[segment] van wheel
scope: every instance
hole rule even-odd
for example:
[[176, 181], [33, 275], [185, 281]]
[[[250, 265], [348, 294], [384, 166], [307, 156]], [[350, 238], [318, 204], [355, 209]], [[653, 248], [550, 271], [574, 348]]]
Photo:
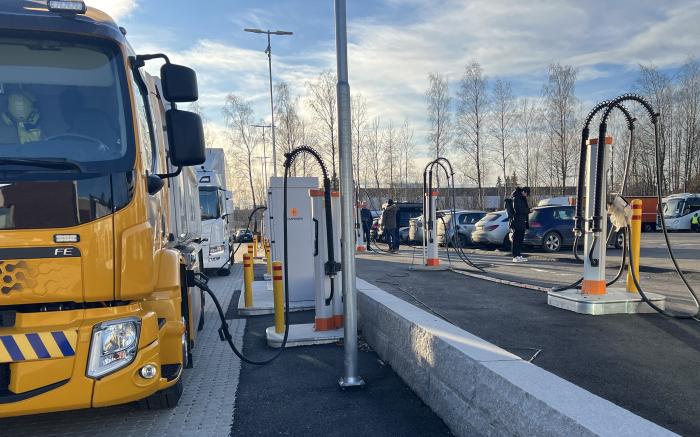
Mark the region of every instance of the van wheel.
[[170, 409], [176, 407], [184, 391], [182, 375], [173, 386], [155, 393], [147, 398], [138, 401], [139, 408], [149, 410]]
[[222, 268], [217, 271], [217, 275], [220, 276], [229, 276], [231, 272], [231, 267], [229, 263], [225, 268]]
[[542, 247], [545, 252], [552, 253], [558, 252], [561, 248], [562, 244], [562, 240], [560, 235], [556, 232], [549, 232], [544, 235], [542, 242]]

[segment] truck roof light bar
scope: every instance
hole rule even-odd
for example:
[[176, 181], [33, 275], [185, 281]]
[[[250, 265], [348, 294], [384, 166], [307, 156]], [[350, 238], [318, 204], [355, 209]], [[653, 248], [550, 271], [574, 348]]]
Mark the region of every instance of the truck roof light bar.
[[47, 0], [47, 6], [49, 11], [58, 13], [66, 15], [70, 15], [85, 14], [87, 11], [87, 7], [84, 1], [76, 0]]

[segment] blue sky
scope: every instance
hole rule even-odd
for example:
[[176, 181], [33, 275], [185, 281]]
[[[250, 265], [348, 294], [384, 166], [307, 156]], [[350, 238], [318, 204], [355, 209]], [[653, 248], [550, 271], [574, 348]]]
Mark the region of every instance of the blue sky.
[[[466, 62], [477, 59], [489, 77], [501, 76], [512, 81], [517, 95], [539, 95], [549, 62], [555, 61], [574, 65], [579, 71], [577, 93], [585, 105], [630, 90], [634, 82], [638, 63], [653, 64], [672, 73], [687, 57], [700, 55], [700, 0], [529, 0], [349, 0], [348, 5], [350, 83], [353, 92], [360, 92], [367, 98], [370, 115], [380, 115], [397, 123], [409, 120], [416, 130], [415, 138], [420, 148], [427, 128], [424, 96], [428, 73], [438, 71], [447, 76], [454, 87]], [[290, 37], [275, 37], [273, 43], [273, 75], [289, 82], [293, 92], [303, 97], [307, 82], [324, 69], [335, 69], [333, 11], [333, 0], [277, 0], [263, 1], [241, 0], [87, 0], [92, 4], [114, 15], [119, 23], [128, 29], [131, 42], [138, 52], [165, 51], [176, 61], [194, 67], [199, 73], [201, 101], [208, 119], [221, 124], [220, 108], [228, 91], [250, 98], [259, 117], [269, 117], [266, 57], [263, 52], [266, 42], [263, 35], [244, 33], [241, 28], [252, 27], [291, 30], [296, 34]]]

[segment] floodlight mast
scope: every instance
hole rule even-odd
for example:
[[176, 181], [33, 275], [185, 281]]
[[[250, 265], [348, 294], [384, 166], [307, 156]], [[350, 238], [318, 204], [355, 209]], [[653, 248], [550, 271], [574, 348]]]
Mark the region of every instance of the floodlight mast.
[[276, 141], [275, 134], [274, 111], [274, 105], [271, 62], [271, 40], [270, 35], [287, 36], [293, 35], [293, 32], [289, 31], [278, 30], [274, 31], [255, 28], [244, 28], [245, 32], [260, 34], [266, 34], [268, 44], [265, 52], [268, 56], [269, 81], [270, 99], [271, 114], [272, 148], [273, 172], [273, 176], [277, 177]]

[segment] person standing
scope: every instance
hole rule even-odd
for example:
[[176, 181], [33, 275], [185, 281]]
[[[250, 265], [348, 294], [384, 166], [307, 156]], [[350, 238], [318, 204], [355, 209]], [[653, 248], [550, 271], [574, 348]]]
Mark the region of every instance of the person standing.
[[700, 219], [697, 212], [692, 216], [691, 221], [691, 231], [694, 232], [699, 232], [700, 230]]
[[371, 250], [370, 244], [371, 234], [371, 229], [373, 220], [371, 212], [367, 207], [367, 203], [363, 203], [360, 212], [360, 217], [363, 234], [366, 245], [367, 250]]
[[510, 225], [512, 232], [512, 245], [513, 263], [525, 262], [528, 260], [522, 256], [522, 246], [526, 230], [529, 229], [529, 216], [530, 210], [527, 199], [530, 194], [530, 187], [517, 187], [512, 194], [514, 215], [510, 221]]
[[397, 217], [398, 207], [392, 199], [388, 199], [387, 206], [383, 211], [381, 220], [385, 235], [386, 235], [389, 246], [389, 252], [397, 252], [399, 248], [397, 221]]

